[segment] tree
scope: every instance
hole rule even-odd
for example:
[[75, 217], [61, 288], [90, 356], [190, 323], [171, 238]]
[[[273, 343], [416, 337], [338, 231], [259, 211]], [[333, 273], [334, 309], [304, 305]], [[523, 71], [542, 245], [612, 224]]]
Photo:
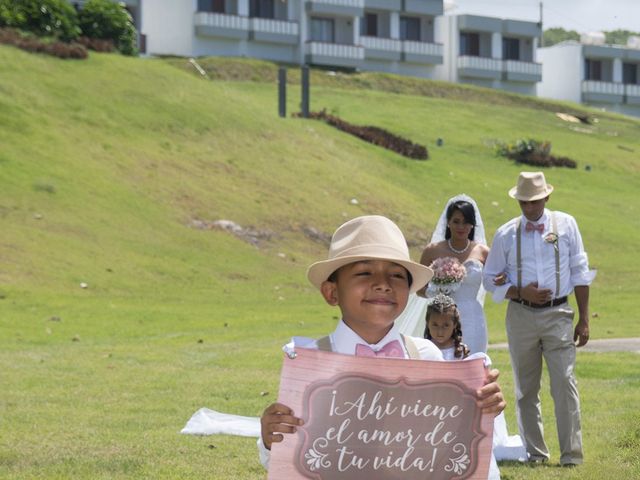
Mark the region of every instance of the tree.
[[626, 30], [617, 29], [617, 30], [605, 32], [604, 31], [606, 40], [604, 41], [608, 44], [627, 45], [628, 38], [631, 36], [640, 36], [640, 33]]
[[69, 41], [76, 39], [80, 33], [76, 11], [67, 0], [0, 0], [0, 27], [9, 27], [31, 32], [39, 36], [53, 37], [60, 40]]
[[83, 34], [90, 38], [113, 41], [117, 50], [123, 54], [128, 55], [137, 55], [137, 33], [131, 16], [125, 8], [123, 4], [119, 4], [108, 0], [89, 0], [79, 12], [79, 24]]
[[570, 40], [579, 41], [580, 37], [579, 33], [573, 30], [569, 31], [559, 27], [558, 27], [548, 29], [543, 31], [543, 46], [548, 47], [556, 44], [561, 42]]

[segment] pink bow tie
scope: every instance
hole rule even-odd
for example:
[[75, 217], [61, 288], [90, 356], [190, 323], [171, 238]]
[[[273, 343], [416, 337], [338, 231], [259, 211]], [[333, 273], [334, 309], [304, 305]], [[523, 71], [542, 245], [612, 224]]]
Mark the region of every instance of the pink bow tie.
[[544, 229], [544, 224], [537, 224], [537, 225], [531, 222], [527, 222], [525, 230], [528, 232], [538, 231], [539, 233], [543, 233]]
[[357, 344], [355, 352], [356, 356], [373, 357], [387, 357], [404, 358], [404, 352], [400, 343], [398, 340], [395, 340], [390, 342], [385, 345], [379, 350], [375, 351], [367, 345], [361, 344]]

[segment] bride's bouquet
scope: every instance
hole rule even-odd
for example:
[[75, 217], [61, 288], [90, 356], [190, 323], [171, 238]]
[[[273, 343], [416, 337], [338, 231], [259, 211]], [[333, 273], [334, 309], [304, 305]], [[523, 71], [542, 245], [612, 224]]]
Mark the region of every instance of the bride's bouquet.
[[453, 294], [458, 288], [466, 275], [466, 269], [462, 263], [456, 258], [452, 257], [442, 257], [434, 260], [429, 266], [435, 273], [428, 286], [427, 292], [432, 296], [441, 293], [448, 295]]

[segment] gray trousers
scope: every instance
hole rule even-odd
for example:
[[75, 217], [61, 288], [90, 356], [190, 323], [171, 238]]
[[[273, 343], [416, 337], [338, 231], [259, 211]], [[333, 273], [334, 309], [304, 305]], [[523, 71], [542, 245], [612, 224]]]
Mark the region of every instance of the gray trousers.
[[561, 452], [560, 464], [579, 464], [583, 462], [579, 398], [574, 370], [576, 355], [576, 348], [573, 339], [573, 326], [574, 310], [567, 304], [541, 309], [535, 309], [510, 301], [508, 307], [506, 317], [506, 326], [510, 353], [515, 382], [518, 424], [528, 452], [532, 459], [549, 459], [549, 451], [544, 440], [540, 398], [539, 394], [542, 369], [542, 361], [544, 357], [549, 373], [551, 394], [554, 401], [559, 444]]

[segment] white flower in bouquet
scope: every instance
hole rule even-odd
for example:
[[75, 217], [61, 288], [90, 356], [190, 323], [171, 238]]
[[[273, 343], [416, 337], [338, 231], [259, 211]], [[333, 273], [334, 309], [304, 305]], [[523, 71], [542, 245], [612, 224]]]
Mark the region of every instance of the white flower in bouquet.
[[466, 269], [462, 263], [456, 258], [452, 257], [441, 257], [433, 261], [429, 266], [434, 271], [434, 275], [429, 284], [429, 292], [433, 294], [441, 293], [450, 294], [455, 292], [466, 275]]

